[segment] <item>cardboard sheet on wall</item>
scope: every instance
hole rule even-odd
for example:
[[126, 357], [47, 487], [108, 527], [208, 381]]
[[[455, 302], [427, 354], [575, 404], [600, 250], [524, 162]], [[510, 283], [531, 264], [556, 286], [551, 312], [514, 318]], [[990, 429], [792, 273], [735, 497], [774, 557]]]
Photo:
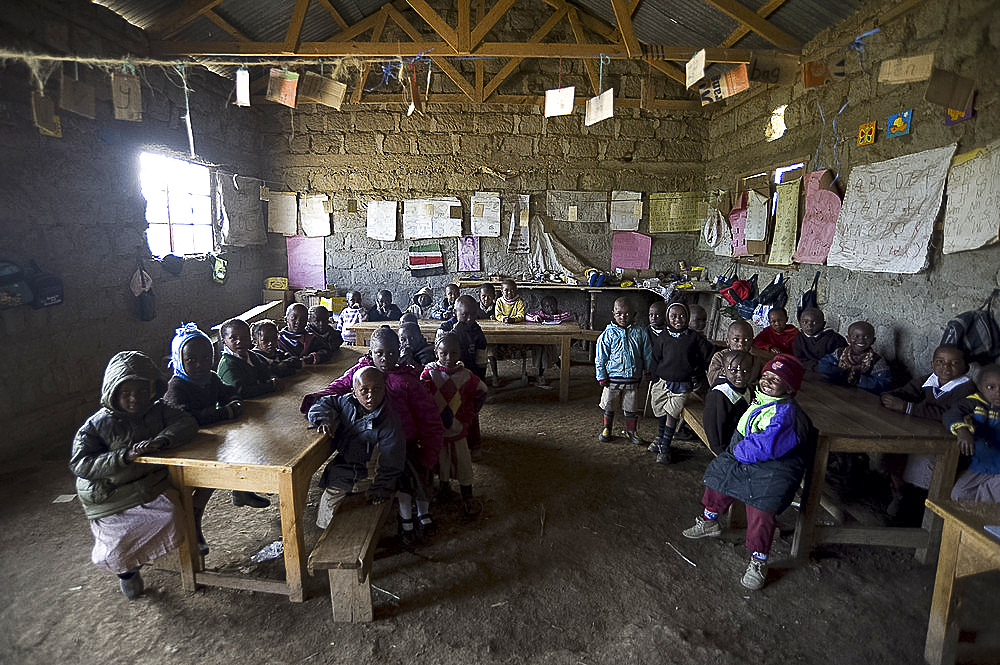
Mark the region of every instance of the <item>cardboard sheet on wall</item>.
[[608, 192], [554, 190], [549, 190], [546, 197], [548, 214], [555, 220], [562, 221], [595, 222], [608, 223]]
[[644, 270], [649, 268], [652, 237], [633, 232], [614, 233], [612, 244], [612, 252], [611, 267], [616, 268]]
[[[748, 242], [753, 241], [766, 242], [768, 236], [770, 216], [770, 197], [768, 193], [751, 190], [747, 192], [747, 210], [745, 236]], [[763, 250], [750, 253], [759, 254], [763, 253]]]
[[649, 233], [667, 233], [701, 231], [704, 220], [707, 215], [706, 195], [702, 192], [661, 192], [650, 194], [649, 209]]
[[611, 220], [610, 225], [612, 230], [637, 231], [643, 213], [642, 192], [613, 190], [611, 198]]
[[854, 270], [911, 274], [923, 270], [927, 261], [927, 249], [936, 216], [940, 208], [949, 163], [957, 144], [947, 146], [868, 165], [858, 166], [852, 170], [827, 262], [830, 266], [838, 266]]
[[747, 210], [744, 202], [729, 212], [729, 219], [732, 236], [732, 257], [747, 256], [746, 222]]
[[801, 179], [796, 179], [792, 181], [776, 185], [777, 199], [771, 247], [767, 263], [773, 265], [788, 265], [792, 263], [797, 240], [799, 201]]
[[948, 173], [947, 190], [947, 202], [944, 217], [944, 232], [943, 253], [948, 254], [974, 249], [996, 243], [998, 239], [998, 210], [1000, 206], [1000, 141], [996, 141], [982, 149], [956, 156]]
[[833, 173], [827, 169], [810, 173], [805, 176], [805, 197], [800, 239], [793, 258], [796, 262], [808, 264], [821, 264], [826, 261], [836, 228], [836, 223], [842, 204], [840, 197], [835, 188]]
[[289, 287], [295, 289], [310, 288], [325, 289], [324, 257], [325, 251], [325, 242], [323, 237], [289, 236], [286, 240], [286, 250], [288, 265], [288, 271]]

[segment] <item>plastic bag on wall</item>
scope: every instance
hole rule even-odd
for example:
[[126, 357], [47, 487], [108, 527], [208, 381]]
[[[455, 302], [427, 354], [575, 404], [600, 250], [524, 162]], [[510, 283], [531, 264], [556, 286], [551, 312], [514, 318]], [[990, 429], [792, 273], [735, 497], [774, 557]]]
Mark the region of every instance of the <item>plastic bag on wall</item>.
[[152, 290], [152, 279], [140, 263], [137, 269], [133, 275], [130, 282], [130, 288], [134, 296], [135, 308], [136, 314], [141, 321], [150, 321], [154, 319], [156, 315], [155, 304], [155, 296]]

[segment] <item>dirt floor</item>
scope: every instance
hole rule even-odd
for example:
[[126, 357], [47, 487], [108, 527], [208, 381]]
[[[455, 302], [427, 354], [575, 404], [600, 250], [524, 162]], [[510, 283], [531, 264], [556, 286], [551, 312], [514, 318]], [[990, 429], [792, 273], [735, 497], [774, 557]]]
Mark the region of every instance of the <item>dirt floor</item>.
[[[177, 573], [145, 568], [146, 596], [131, 603], [120, 593], [116, 579], [89, 564], [90, 532], [78, 502], [52, 503], [75, 490], [66, 462], [69, 444], [36, 461], [4, 468], [0, 490], [2, 544], [0, 604], [0, 663], [82, 664], [247, 663], [527, 663], [538, 664], [921, 663], [935, 567], [918, 564], [908, 550], [846, 546], [819, 548], [804, 565], [782, 564], [790, 549], [794, 514], [783, 514], [766, 588], [749, 593], [738, 584], [747, 560], [740, 532], [727, 533], [722, 539], [687, 540], [680, 535], [700, 511], [700, 478], [711, 454], [698, 442], [682, 443], [673, 466], [656, 465], [652, 453], [619, 439], [609, 445], [596, 442], [601, 419], [592, 367], [574, 366], [569, 405], [558, 404], [558, 381], [548, 388], [518, 384], [519, 365], [508, 361], [501, 369], [504, 381], [482, 412], [484, 448], [476, 470], [476, 491], [485, 505], [481, 517], [467, 522], [457, 503], [434, 507], [441, 528], [434, 541], [409, 550], [397, 546], [395, 522], [384, 528], [373, 570], [375, 621], [369, 624], [333, 624], [324, 576], [311, 577], [307, 603], [292, 603], [282, 596], [215, 588], [183, 592]], [[280, 537], [278, 509], [233, 508], [227, 492], [216, 492], [205, 518], [209, 568], [277, 577], [283, 572], [280, 560], [254, 564], [249, 557]], [[1000, 663], [998, 576], [988, 575], [969, 580], [961, 609], [960, 663]], [[318, 491], [313, 486], [305, 517], [307, 547], [320, 536], [313, 522]], [[654, 421], [646, 420], [639, 432], [652, 433]]]

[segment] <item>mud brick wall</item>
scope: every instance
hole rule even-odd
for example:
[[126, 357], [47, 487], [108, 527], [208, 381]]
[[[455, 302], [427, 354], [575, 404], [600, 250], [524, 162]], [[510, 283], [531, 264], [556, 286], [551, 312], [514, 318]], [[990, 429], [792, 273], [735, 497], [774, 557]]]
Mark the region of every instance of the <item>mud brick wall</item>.
[[[867, 3], [855, 16], [821, 33], [803, 49], [806, 59], [838, 51], [846, 57], [847, 76], [820, 88], [754, 86], [714, 113], [706, 146], [706, 172], [709, 188], [733, 189], [737, 178], [779, 165], [807, 160], [810, 171], [818, 165], [838, 171], [844, 184], [852, 166], [881, 161], [958, 142], [957, 154], [981, 147], [1000, 137], [1000, 87], [992, 73], [1000, 62], [1000, 18], [994, 1], [976, 0], [944, 3], [922, 3], [888, 23], [881, 21], [887, 9], [884, 3]], [[835, 267], [802, 265], [797, 272], [786, 273], [791, 304], [796, 304], [802, 291], [808, 288], [816, 269], [821, 271], [819, 300], [830, 324], [844, 334], [849, 323], [862, 318], [871, 322], [877, 330], [876, 350], [910, 373], [929, 373], [930, 357], [947, 320], [959, 312], [978, 307], [992, 288], [1000, 285], [1000, 246], [943, 256], [940, 229], [932, 237], [927, 271], [912, 275], [854, 272]], [[923, 101], [926, 82], [898, 85], [879, 84], [877, 80], [881, 60], [933, 52], [936, 66], [973, 79], [977, 90], [975, 118], [951, 127], [944, 126], [944, 108]], [[913, 108], [913, 128], [908, 136], [885, 139], [885, 123], [888, 115]], [[786, 135], [770, 143], [763, 133], [773, 109], [786, 103]], [[859, 124], [877, 119], [880, 135], [874, 145], [858, 147], [855, 140]], [[877, 23], [882, 31], [864, 40], [864, 70], [855, 51], [844, 51], [844, 46]], [[745, 269], [748, 275], [757, 269], [761, 285], [768, 283], [777, 271], [765, 267]], [[724, 269], [725, 263], [706, 253], [702, 261], [718, 272]], [[838, 134], [833, 133], [832, 120], [846, 101], [847, 106], [837, 120]], [[825, 128], [817, 105], [821, 106], [826, 116]], [[818, 162], [812, 161], [819, 146]]]
[[[47, 449], [67, 455], [73, 431], [99, 406], [100, 381], [108, 359], [119, 350], [138, 349], [158, 360], [166, 355], [175, 326], [189, 320], [206, 328], [259, 303], [267, 248], [229, 249], [229, 275], [224, 285], [214, 283], [207, 261], [187, 260], [179, 277], [164, 272], [156, 261], [144, 263], [154, 282], [157, 317], [142, 323], [133, 313], [129, 282], [140, 256], [149, 256], [145, 238], [145, 203], [139, 187], [138, 152], [157, 147], [187, 154], [183, 93], [174, 74], [169, 81], [159, 69], [143, 69], [143, 122], [114, 121], [107, 73], [80, 66], [81, 79], [96, 86], [96, 120], [61, 111], [62, 138], [43, 137], [33, 123], [30, 103], [31, 75], [23, 64], [9, 64], [0, 71], [0, 198], [0, 255], [24, 262], [34, 259], [42, 269], [62, 277], [65, 289], [64, 304], [36, 310], [27, 305], [0, 311], [0, 431], [0, 460]], [[124, 49], [141, 56], [142, 35], [111, 12], [89, 3], [66, 3], [58, 13], [49, 13], [31, 3], [14, 3], [0, 20], [0, 41], [10, 47], [46, 53], [59, 48], [46, 42], [53, 25], [63, 26], [72, 49], [91, 48], [96, 55], [120, 55]], [[260, 176], [260, 146], [252, 109], [238, 109], [227, 103], [231, 87], [203, 69], [191, 69], [193, 127], [198, 157], [245, 175]], [[58, 99], [58, 69], [45, 90]]]

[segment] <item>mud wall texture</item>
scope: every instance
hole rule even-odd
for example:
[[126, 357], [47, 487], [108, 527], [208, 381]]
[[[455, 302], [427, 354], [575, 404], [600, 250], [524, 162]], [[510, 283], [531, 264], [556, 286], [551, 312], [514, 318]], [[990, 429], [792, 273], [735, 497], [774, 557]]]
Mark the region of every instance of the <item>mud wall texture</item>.
[[[845, 184], [852, 168], [958, 142], [958, 154], [983, 146], [1000, 136], [1000, 86], [992, 73], [1000, 62], [1000, 17], [992, 0], [964, 0], [960, 2], [921, 3], [887, 22], [881, 19], [898, 4], [869, 3], [848, 20], [823, 32], [804, 49], [807, 60], [840, 53], [846, 58], [847, 76], [819, 88], [755, 86], [713, 114], [706, 149], [707, 184], [711, 188], [733, 189], [737, 178], [784, 164], [807, 160], [808, 169], [831, 168], [840, 174], [840, 181]], [[816, 266], [821, 272], [819, 300], [829, 322], [843, 334], [850, 323], [861, 318], [872, 322], [877, 332], [876, 350], [912, 373], [929, 372], [930, 357], [946, 321], [956, 313], [978, 307], [992, 289], [1000, 284], [1000, 246], [943, 256], [940, 229], [932, 237], [927, 270], [913, 275], [854, 272], [835, 267]], [[900, 85], [878, 84], [879, 63], [883, 60], [933, 52], [935, 66], [974, 79], [977, 91], [975, 118], [951, 127], [944, 126], [944, 108], [924, 101], [925, 81]], [[910, 135], [885, 139], [886, 117], [913, 108], [913, 122]], [[809, 286], [815, 268], [806, 265], [787, 273], [791, 303]], [[767, 143], [764, 131], [774, 108], [787, 104], [785, 136]], [[860, 124], [877, 119], [880, 135], [875, 144], [858, 148], [855, 135]], [[876, 25], [881, 32], [864, 39], [863, 57], [844, 46]], [[718, 274], [727, 263], [704, 252], [702, 260]], [[743, 269], [748, 273], [759, 272], [762, 286], [777, 272], [765, 267]], [[832, 121], [845, 102], [847, 106], [837, 118], [838, 134], [833, 133]], [[819, 108], [826, 116], [825, 126]]]
[[[187, 320], [209, 327], [258, 303], [264, 272], [265, 248], [228, 250], [229, 276], [224, 285], [213, 282], [207, 260], [187, 260], [177, 277], [163, 271], [157, 261], [144, 262], [154, 281], [157, 317], [146, 323], [134, 316], [129, 281], [141, 257], [149, 257], [145, 236], [145, 202], [139, 189], [138, 152], [155, 147], [187, 154], [183, 93], [175, 73], [169, 80], [159, 69], [143, 69], [143, 121], [114, 121], [107, 72], [80, 66], [79, 77], [97, 88], [96, 120], [61, 111], [62, 138], [42, 136], [33, 124], [30, 100], [32, 77], [26, 65], [9, 63], [0, 74], [0, 170], [5, 175], [0, 183], [0, 255], [22, 261], [35, 260], [42, 269], [63, 278], [65, 303], [37, 310], [25, 305], [0, 311], [0, 396], [0, 460], [43, 448], [67, 451], [73, 431], [97, 408], [102, 374], [109, 357], [122, 349], [142, 350], [158, 361], [167, 354], [174, 327]], [[126, 51], [142, 55], [143, 35], [106, 9], [87, 3], [63, 3], [47, 8], [26, 2], [6, 3], [0, 22], [0, 39], [7, 47], [45, 53], [61, 47], [47, 42], [53, 25], [66, 28], [63, 37], [75, 51], [115, 57]], [[190, 80], [195, 145], [200, 159], [249, 175], [259, 175], [260, 146], [251, 110], [228, 106], [229, 87], [204, 70], [192, 69]], [[46, 92], [58, 99], [58, 70], [48, 81]]]

